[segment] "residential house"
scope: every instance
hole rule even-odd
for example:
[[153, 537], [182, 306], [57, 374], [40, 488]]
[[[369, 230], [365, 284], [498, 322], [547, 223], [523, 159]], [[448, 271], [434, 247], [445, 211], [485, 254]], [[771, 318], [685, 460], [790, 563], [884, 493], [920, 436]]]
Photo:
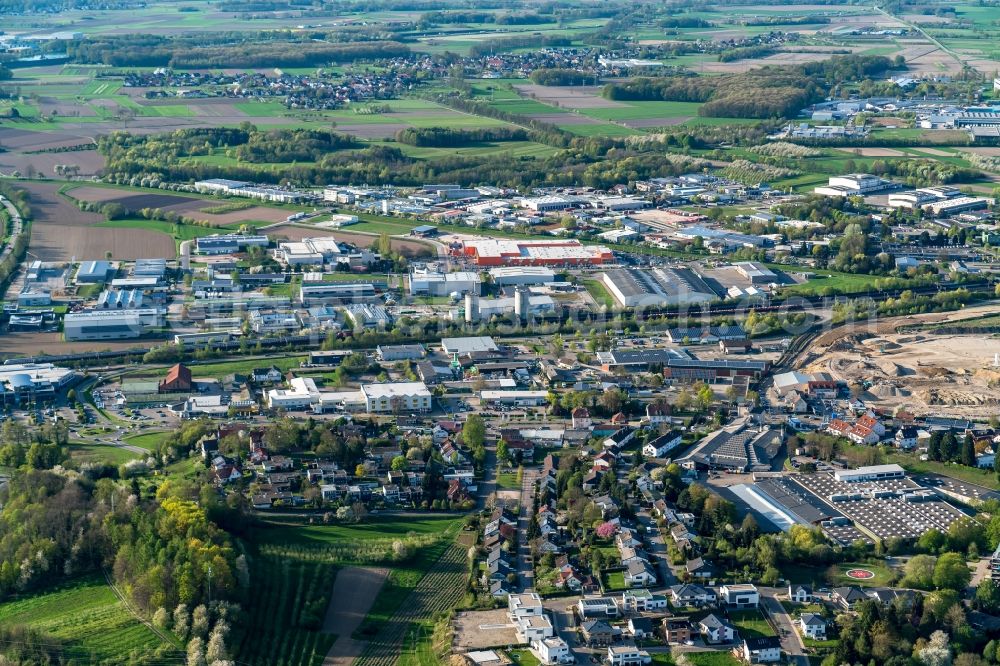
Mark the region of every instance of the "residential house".
[[918, 428], [914, 426], [904, 426], [898, 429], [894, 437], [895, 446], [903, 450], [912, 450], [917, 447], [918, 433]]
[[720, 599], [728, 606], [736, 608], [754, 608], [758, 607], [760, 598], [757, 588], [752, 584], [730, 584], [721, 586], [720, 591]]
[[621, 607], [623, 612], [627, 614], [642, 612], [647, 612], [661, 610], [665, 609], [667, 605], [667, 600], [665, 596], [661, 595], [656, 595], [645, 589], [635, 589], [623, 591]]
[[741, 656], [744, 662], [750, 664], [775, 663], [781, 661], [781, 649], [780, 638], [773, 636], [762, 636], [758, 637], [748, 638], [743, 639], [741, 649]]
[[651, 403], [646, 406], [646, 416], [648, 421], [651, 425], [670, 424], [671, 422], [670, 412], [671, 412], [669, 405], [662, 403]]
[[697, 628], [706, 643], [715, 644], [729, 643], [734, 640], [736, 633], [735, 627], [726, 621], [713, 614], [709, 614], [697, 622]]
[[628, 620], [627, 625], [628, 633], [637, 640], [640, 640], [652, 637], [654, 634], [654, 627], [652, 619], [644, 617], [633, 617]]
[[643, 446], [643, 455], [652, 458], [663, 458], [671, 451], [680, 445], [682, 441], [682, 433], [678, 430], [671, 430], [671, 431], [652, 440]]
[[694, 579], [710, 579], [713, 575], [713, 571], [710, 565], [701, 557], [697, 557], [686, 562], [685, 568], [688, 575], [689, 576]]
[[576, 407], [571, 411], [572, 427], [575, 429], [589, 429], [592, 425], [592, 420], [589, 411], [586, 407]]
[[803, 613], [799, 619], [798, 624], [801, 632], [804, 637], [816, 640], [826, 640], [827, 621], [820, 615], [813, 613]]
[[869, 598], [860, 588], [853, 586], [845, 586], [832, 589], [832, 598], [834, 602], [846, 610], [852, 609], [856, 604]]
[[663, 619], [662, 624], [664, 640], [668, 643], [675, 643], [684, 644], [690, 642], [692, 637], [692, 630], [690, 621], [685, 617], [668, 617]]
[[517, 627], [517, 634], [525, 641], [531, 643], [554, 636], [554, 629], [550, 620], [544, 615], [533, 615], [520, 618], [516, 623]]
[[543, 606], [539, 595], [534, 592], [526, 592], [519, 594], [511, 595], [508, 600], [508, 614], [511, 620], [516, 624], [522, 618], [539, 616], [543, 615]]
[[649, 653], [636, 647], [628, 646], [608, 646], [607, 662], [612, 666], [640, 666], [651, 663], [651, 657]]
[[619, 614], [619, 609], [615, 600], [610, 597], [591, 597], [578, 600], [576, 612], [583, 619], [616, 618]]
[[632, 587], [644, 587], [654, 585], [657, 579], [656, 575], [650, 564], [646, 561], [640, 560], [635, 560], [628, 564], [624, 573], [625, 583]]
[[275, 366], [263, 368], [256, 368], [252, 370], [251, 375], [252, 380], [256, 383], [277, 383], [282, 381], [284, 377], [281, 371]]
[[597, 619], [595, 620], [587, 620], [581, 623], [580, 628], [580, 632], [584, 643], [590, 647], [604, 647], [608, 646], [613, 642], [614, 632], [610, 624], [603, 620]]
[[807, 585], [795, 585], [789, 584], [789, 600], [794, 603], [808, 603], [812, 600], [813, 596], [811, 587]]
[[693, 584], [674, 585], [670, 589], [671, 602], [676, 606], [693, 606], [697, 607], [715, 604], [717, 600], [717, 596], [712, 590]]
[[565, 640], [559, 637], [550, 637], [534, 642], [532, 646], [537, 654], [541, 663], [549, 666], [566, 663], [572, 663], [575, 661]]

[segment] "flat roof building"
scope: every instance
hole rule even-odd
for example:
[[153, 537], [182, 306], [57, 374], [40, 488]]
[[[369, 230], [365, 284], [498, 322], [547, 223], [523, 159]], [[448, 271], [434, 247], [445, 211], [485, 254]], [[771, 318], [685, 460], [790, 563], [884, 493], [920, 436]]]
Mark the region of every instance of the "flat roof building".
[[370, 384], [362, 385], [361, 392], [364, 398], [367, 411], [372, 413], [429, 412], [432, 405], [432, 396], [426, 385], [422, 382], [398, 382], [394, 383]]
[[888, 464], [882, 465], [861, 467], [853, 470], [836, 470], [833, 475], [837, 481], [848, 482], [874, 481], [888, 479], [905, 477], [905, 471], [899, 464]]
[[692, 269], [682, 268], [655, 268], [646, 270], [630, 268], [607, 270], [601, 276], [603, 284], [621, 307], [654, 307], [703, 303], [718, 299], [716, 293]]
[[66, 314], [64, 318], [64, 336], [66, 340], [106, 340], [135, 338], [141, 336], [149, 330], [163, 325], [163, 311], [156, 308], [145, 308], [120, 311], [92, 311]]
[[608, 247], [585, 245], [576, 240], [540, 240], [478, 239], [463, 240], [461, 253], [478, 266], [525, 265], [531, 266], [576, 265], [599, 265], [614, 262], [614, 255]]
[[82, 284], [98, 284], [105, 283], [111, 276], [114, 270], [112, 264], [108, 261], [99, 260], [97, 261], [85, 261], [80, 263], [76, 276], [76, 282]]
[[555, 273], [550, 268], [531, 266], [513, 266], [509, 267], [496, 267], [488, 270], [493, 283], [501, 287], [508, 286], [539, 285], [555, 282]]
[[409, 290], [411, 295], [447, 296], [456, 293], [460, 295], [467, 293], [479, 294], [481, 278], [477, 272], [465, 271], [443, 273], [423, 268], [415, 268], [411, 273], [409, 278], [410, 284]]
[[441, 342], [444, 353], [451, 355], [456, 354], [462, 355], [474, 353], [493, 352], [498, 352], [498, 347], [492, 338], [487, 336], [480, 336], [478, 337], [448, 338], [443, 338]]
[[750, 281], [752, 285], [768, 284], [775, 283], [778, 279], [776, 274], [764, 265], [754, 262], [741, 262], [733, 265], [737, 272]]
[[299, 289], [299, 301], [304, 304], [315, 304], [325, 302], [348, 303], [359, 303], [374, 300], [377, 296], [376, 289], [372, 283], [362, 282], [357, 283], [349, 282], [320, 282], [308, 283], [304, 282]]
[[59, 390], [72, 383], [76, 376], [75, 371], [48, 363], [15, 363], [0, 365], [0, 404], [20, 405], [23, 400], [27, 399], [52, 397]]

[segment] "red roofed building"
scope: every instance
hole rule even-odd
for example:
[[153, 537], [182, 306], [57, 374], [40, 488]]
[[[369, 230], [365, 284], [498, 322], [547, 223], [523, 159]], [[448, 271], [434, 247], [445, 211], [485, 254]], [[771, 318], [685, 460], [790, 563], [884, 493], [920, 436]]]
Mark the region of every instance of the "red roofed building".
[[614, 262], [613, 252], [609, 248], [601, 246], [584, 245], [575, 239], [525, 240], [478, 238], [462, 241], [460, 252], [463, 256], [471, 258], [476, 265], [485, 266], [517, 265], [526, 266], [569, 265], [599, 265]]
[[158, 392], [162, 393], [191, 391], [193, 387], [191, 370], [182, 364], [176, 364], [169, 370], [167, 375], [164, 380], [159, 383], [158, 388]]

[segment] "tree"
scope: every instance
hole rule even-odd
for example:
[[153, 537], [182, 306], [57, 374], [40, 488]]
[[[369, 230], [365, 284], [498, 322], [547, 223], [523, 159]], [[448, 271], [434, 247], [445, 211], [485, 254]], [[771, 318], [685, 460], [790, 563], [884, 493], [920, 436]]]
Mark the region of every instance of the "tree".
[[614, 414], [622, 410], [626, 397], [625, 395], [619, 388], [611, 388], [603, 393], [599, 401], [602, 407], [610, 413]]
[[165, 608], [159, 607], [153, 616], [152, 621], [155, 626], [160, 629], [166, 629], [170, 619], [169, 614]]
[[194, 637], [189, 642], [187, 646], [187, 651], [186, 666], [206, 666], [204, 651], [204, 642], [202, 638], [198, 637]]
[[931, 634], [930, 639], [925, 647], [915, 651], [916, 658], [925, 666], [948, 666], [951, 662], [951, 651], [949, 645], [949, 637], [945, 632], [938, 630]]
[[934, 569], [933, 584], [939, 589], [947, 589], [961, 591], [967, 586], [971, 578], [971, 573], [962, 556], [957, 553], [949, 552], [941, 555], [938, 559]]
[[508, 444], [501, 438], [497, 443], [496, 450], [498, 462], [505, 463], [509, 462], [509, 458], [510, 454]]
[[470, 414], [466, 420], [462, 430], [463, 441], [467, 446], [472, 447], [482, 446], [485, 440], [486, 429], [484, 419], [479, 414]]
[[391, 469], [394, 471], [404, 471], [408, 466], [408, 461], [406, 457], [402, 455], [393, 457], [391, 464]]
[[960, 460], [961, 464], [970, 467], [976, 467], [976, 458], [974, 442], [971, 434], [966, 434], [962, 444]]
[[910, 587], [927, 590], [933, 589], [934, 583], [934, 574], [936, 558], [930, 555], [915, 555], [906, 564], [903, 584]]
[[357, 464], [355, 468], [355, 472], [354, 473], [356, 477], [364, 477], [366, 473], [365, 466], [362, 464]]
[[1000, 587], [988, 577], [977, 588], [975, 596], [975, 603], [976, 607], [988, 613], [994, 613], [1000, 609]]

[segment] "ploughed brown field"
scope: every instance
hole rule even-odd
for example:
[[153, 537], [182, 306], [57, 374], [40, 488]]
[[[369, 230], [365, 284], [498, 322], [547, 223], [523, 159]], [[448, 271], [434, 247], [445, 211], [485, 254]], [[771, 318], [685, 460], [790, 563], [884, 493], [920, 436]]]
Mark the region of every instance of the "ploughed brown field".
[[153, 230], [112, 228], [96, 226], [105, 220], [102, 215], [82, 211], [58, 192], [61, 183], [37, 182], [25, 182], [18, 185], [30, 193], [33, 216], [29, 251], [41, 261], [59, 261], [103, 259], [110, 250], [114, 259], [129, 260], [151, 257], [174, 258], [176, 251], [173, 238]]
[[137, 211], [146, 208], [157, 208], [184, 216], [207, 222], [214, 226], [222, 226], [240, 224], [249, 221], [284, 222], [290, 214], [288, 210], [257, 205], [244, 209], [221, 214], [203, 212], [208, 209], [238, 200], [225, 200], [200, 198], [195, 196], [161, 193], [139, 193], [124, 189], [84, 186], [70, 190], [69, 195], [75, 199], [92, 202], [111, 203], [118, 203], [133, 211]]

